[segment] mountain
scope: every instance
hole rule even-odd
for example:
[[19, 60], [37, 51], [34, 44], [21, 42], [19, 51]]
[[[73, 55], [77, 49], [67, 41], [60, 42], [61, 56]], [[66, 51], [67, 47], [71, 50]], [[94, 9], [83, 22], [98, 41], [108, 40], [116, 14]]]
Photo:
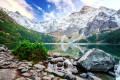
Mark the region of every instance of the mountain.
[[118, 29], [116, 28], [120, 27], [120, 10], [117, 11], [117, 10], [110, 9], [105, 7], [95, 8], [89, 6], [85, 6], [78, 12], [77, 12], [70, 14], [71, 15], [61, 17], [57, 19], [48, 21], [40, 22], [36, 22], [27, 18], [28, 17], [23, 16], [18, 12], [13, 12], [9, 11], [6, 9], [2, 8], [2, 10], [6, 12], [6, 14], [7, 14], [11, 17], [19, 24], [23, 26], [28, 29], [32, 29], [32, 30], [44, 33], [50, 33], [48, 34], [57, 38], [62, 42], [74, 42], [78, 40], [83, 39], [94, 34], [98, 34], [102, 32], [100, 31], [109, 31], [113, 29]]
[[17, 23], [16, 21], [6, 14], [6, 12], [1, 9], [0, 10], [0, 44], [9, 43], [19, 42], [20, 41], [25, 39], [30, 41], [31, 42], [39, 41], [42, 42], [55, 42], [54, 37], [52, 37], [47, 34], [45, 34], [38, 32], [28, 29], [25, 28]]
[[90, 36], [85, 39], [82, 39], [75, 42], [78, 43], [109, 43], [116, 44], [120, 44], [120, 28], [118, 29], [107, 32], [104, 32], [100, 34], [94, 34]]

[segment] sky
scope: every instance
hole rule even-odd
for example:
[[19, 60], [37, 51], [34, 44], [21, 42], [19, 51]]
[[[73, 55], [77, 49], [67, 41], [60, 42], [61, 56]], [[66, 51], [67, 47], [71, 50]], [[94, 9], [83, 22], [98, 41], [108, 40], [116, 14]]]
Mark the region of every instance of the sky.
[[49, 20], [58, 18], [64, 15], [68, 15], [74, 12], [79, 12], [82, 7], [87, 5], [90, 6], [97, 8], [100, 8], [98, 7], [102, 6], [110, 8], [117, 10], [119, 10], [120, 8], [120, 0], [0, 0], [0, 7], [2, 7], [8, 9], [10, 11], [16, 12], [17, 11], [21, 14], [29, 18], [38, 22], [46, 21], [50, 21]]

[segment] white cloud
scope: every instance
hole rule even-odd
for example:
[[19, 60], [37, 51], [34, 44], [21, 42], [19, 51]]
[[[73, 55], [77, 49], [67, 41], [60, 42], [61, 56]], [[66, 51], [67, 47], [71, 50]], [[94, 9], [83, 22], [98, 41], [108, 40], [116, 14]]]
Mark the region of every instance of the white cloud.
[[49, 2], [55, 4], [56, 8], [57, 9], [63, 11], [67, 11], [65, 10], [70, 11], [75, 11], [75, 6], [72, 1], [73, 0], [46, 0]]
[[93, 7], [97, 7], [97, 8], [101, 6], [104, 6], [108, 8], [116, 9], [116, 10], [120, 9], [120, 3], [119, 5], [120, 1], [120, 0], [82, 0], [80, 1], [86, 5], [93, 6]]
[[48, 5], [48, 9], [52, 6]]
[[[23, 15], [31, 19], [35, 19], [34, 18], [33, 8], [28, 4], [27, 4], [25, 0], [0, 0], [0, 7], [2, 7], [8, 9], [9, 11], [13, 11], [14, 12], [18, 11]], [[29, 10], [29, 11], [28, 12], [28, 10]]]
[[101, 3], [100, 6], [104, 6], [109, 8], [116, 9], [116, 10], [120, 9], [120, 0], [99, 0], [99, 3]]
[[95, 3], [99, 0], [82, 0], [80, 1], [86, 5], [91, 6], [95, 4], [97, 4]]
[[52, 12], [48, 13], [46, 11], [43, 15], [44, 20], [47, 21], [55, 18], [55, 14], [53, 10]]
[[46, 12], [40, 7], [34, 4], [34, 5], [38, 10], [42, 11], [42, 13]]

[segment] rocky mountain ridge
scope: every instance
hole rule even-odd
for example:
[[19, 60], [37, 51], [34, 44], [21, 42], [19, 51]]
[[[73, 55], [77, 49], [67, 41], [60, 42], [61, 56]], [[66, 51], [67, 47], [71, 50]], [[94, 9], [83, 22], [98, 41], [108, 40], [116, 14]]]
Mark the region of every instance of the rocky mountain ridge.
[[[96, 33], [100, 33], [103, 30], [108, 29], [112, 29], [116, 28], [120, 26], [120, 10], [117, 11], [117, 10], [110, 9], [105, 7], [95, 8], [89, 6], [85, 6], [79, 11], [81, 12], [76, 12], [71, 14], [67, 16], [61, 17], [57, 19], [48, 21], [41, 22], [39, 23], [29, 19], [27, 17], [23, 16], [18, 12], [13, 12], [6, 10], [8, 9], [0, 8], [4, 11], [11, 17], [19, 24], [25, 27], [26, 28], [31, 29], [38, 32], [47, 33], [54, 33], [55, 35], [55, 32], [59, 33], [60, 31], [60, 36], [66, 35], [67, 36], [71, 35], [72, 34], [76, 34], [72, 36], [79, 35], [81, 35], [82, 34], [83, 36], [82, 32], [83, 34], [84, 32], [84, 36], [89, 36]], [[62, 31], [62, 35], [61, 33]]]

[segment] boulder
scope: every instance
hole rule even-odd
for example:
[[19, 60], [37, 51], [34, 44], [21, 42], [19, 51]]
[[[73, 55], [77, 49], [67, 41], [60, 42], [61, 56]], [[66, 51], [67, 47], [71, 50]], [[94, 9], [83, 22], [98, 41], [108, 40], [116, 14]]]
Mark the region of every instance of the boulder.
[[104, 71], [105, 72], [114, 67], [115, 63], [115, 59], [109, 54], [108, 54], [105, 52], [99, 49], [94, 49], [96, 48], [92, 49], [88, 50], [89, 51], [85, 53], [77, 62], [77, 64], [78, 66], [83, 68], [88, 71]]
[[54, 53], [52, 56], [54, 58], [61, 57], [63, 56], [59, 53]]
[[44, 80], [51, 80], [51, 77], [47, 76], [45, 76], [41, 79]]
[[48, 72], [53, 73], [59, 76], [63, 77], [65, 75], [63, 73], [56, 71], [53, 69], [49, 67], [45, 70]]
[[55, 58], [51, 59], [51, 62], [54, 63], [63, 62], [63, 58], [61, 57], [57, 57], [59, 58]]
[[45, 66], [44, 66], [40, 64], [35, 64], [34, 67], [41, 70], [45, 69]]
[[90, 72], [88, 72], [86, 73], [87, 77], [92, 76], [94, 76], [94, 74]]
[[77, 74], [78, 72], [77, 68], [76, 67], [73, 67], [73, 69], [72, 67], [70, 71], [73, 73], [71, 74]]
[[[58, 77], [54, 77], [52, 80], [58, 80]], [[59, 78], [59, 80], [60, 80], [60, 79]]]
[[119, 64], [115, 65], [114, 70], [117, 78], [118, 77], [120, 76], [120, 62], [119, 60]]
[[57, 65], [58, 67], [62, 67], [63, 66], [63, 62], [58, 62]]
[[85, 78], [87, 77], [87, 74], [86, 73], [82, 73], [81, 75], [80, 73], [80, 77]]
[[42, 80], [41, 77], [36, 77], [35, 80]]
[[72, 64], [67, 58], [64, 62], [64, 67], [72, 67]]
[[28, 71], [28, 69], [26, 68], [24, 68], [19, 71], [22, 73], [24, 73]]
[[26, 77], [30, 77], [31, 75], [32, 74], [25, 72], [27, 73], [23, 73], [22, 76]]
[[8, 48], [6, 47], [0, 47], [0, 52], [4, 52], [8, 51]]
[[65, 77], [65, 79], [70, 80], [75, 80], [77, 78], [73, 75], [71, 74], [67, 74], [66, 72]]
[[68, 58], [70, 58], [70, 55], [63, 55], [63, 57]]

